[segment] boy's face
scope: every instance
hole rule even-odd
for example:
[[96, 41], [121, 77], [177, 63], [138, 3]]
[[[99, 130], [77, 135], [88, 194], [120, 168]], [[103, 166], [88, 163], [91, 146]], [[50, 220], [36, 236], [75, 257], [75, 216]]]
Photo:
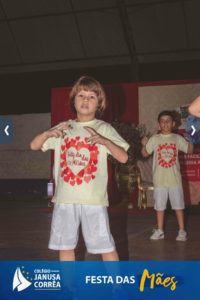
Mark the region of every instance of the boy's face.
[[78, 117], [82, 117], [91, 119], [94, 118], [98, 107], [98, 99], [96, 93], [92, 91], [80, 90], [76, 95], [74, 104], [77, 114]]
[[164, 134], [168, 134], [172, 132], [174, 125], [175, 127], [175, 122], [173, 120], [171, 116], [169, 116], [165, 115], [167, 116], [162, 116], [159, 120], [159, 124], [161, 132], [162, 133]]

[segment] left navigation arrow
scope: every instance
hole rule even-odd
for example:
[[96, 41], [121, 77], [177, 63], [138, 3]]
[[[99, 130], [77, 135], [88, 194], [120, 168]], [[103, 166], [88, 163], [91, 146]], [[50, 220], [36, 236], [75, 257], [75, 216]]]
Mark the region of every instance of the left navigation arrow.
[[0, 144], [11, 144], [13, 141], [13, 120], [9, 117], [0, 116]]
[[7, 125], [4, 130], [4, 131], [7, 136], [9, 136], [9, 134], [8, 130], [10, 126], [8, 125]]

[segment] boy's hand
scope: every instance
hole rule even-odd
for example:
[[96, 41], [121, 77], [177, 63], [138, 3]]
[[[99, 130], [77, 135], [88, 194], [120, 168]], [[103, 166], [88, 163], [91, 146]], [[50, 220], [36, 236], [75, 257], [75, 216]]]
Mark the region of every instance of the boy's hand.
[[42, 147], [44, 143], [48, 138], [53, 137], [57, 138], [60, 137], [64, 137], [65, 133], [64, 134], [64, 130], [71, 128], [72, 128], [70, 124], [68, 124], [65, 122], [63, 122], [52, 128], [38, 135], [32, 140], [30, 144], [30, 148], [33, 150], [40, 150]]
[[148, 139], [145, 135], [141, 140], [141, 142], [142, 146], [146, 146], [146, 145], [148, 141]]
[[98, 133], [92, 128], [87, 126], [84, 126], [84, 127], [91, 135], [92, 136], [88, 138], [88, 142], [92, 142], [90, 143], [95, 144], [97, 143], [103, 145], [105, 145], [107, 140], [107, 139]]
[[46, 134], [48, 138], [51, 137], [56, 137], [56, 138], [60, 137], [64, 137], [64, 130], [66, 130], [70, 128], [70, 125], [68, 124], [65, 123], [67, 122], [64, 122], [52, 128], [47, 131], [46, 130]]

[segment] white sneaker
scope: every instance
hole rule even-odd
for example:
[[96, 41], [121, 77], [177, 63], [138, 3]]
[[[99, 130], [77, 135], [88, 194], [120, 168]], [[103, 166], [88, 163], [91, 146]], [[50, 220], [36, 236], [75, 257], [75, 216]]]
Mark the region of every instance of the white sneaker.
[[154, 229], [153, 233], [150, 238], [152, 240], [157, 240], [164, 239], [164, 232], [162, 230], [158, 229]]
[[185, 230], [180, 230], [179, 229], [178, 234], [176, 238], [176, 241], [186, 241], [187, 239], [187, 234]]

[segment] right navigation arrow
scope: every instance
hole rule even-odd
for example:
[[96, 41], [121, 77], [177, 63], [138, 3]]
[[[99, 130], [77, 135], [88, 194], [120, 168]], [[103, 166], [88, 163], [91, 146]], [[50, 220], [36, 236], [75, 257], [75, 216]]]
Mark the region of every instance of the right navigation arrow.
[[195, 134], [196, 130], [196, 128], [192, 125], [191, 127], [193, 131], [192, 131], [191, 135], [193, 136]]

